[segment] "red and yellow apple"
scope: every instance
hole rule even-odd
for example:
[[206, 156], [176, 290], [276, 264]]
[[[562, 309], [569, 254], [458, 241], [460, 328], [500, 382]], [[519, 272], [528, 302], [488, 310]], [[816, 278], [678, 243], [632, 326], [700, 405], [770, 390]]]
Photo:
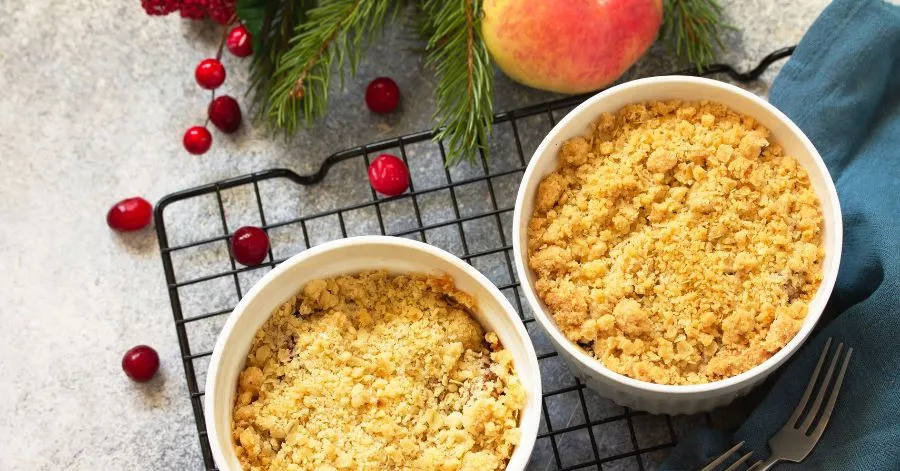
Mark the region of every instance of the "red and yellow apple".
[[535, 88], [564, 93], [580, 93], [599, 89], [618, 78], [647, 50], [657, 37], [663, 15], [662, 0], [484, 0], [482, 30], [483, 37], [495, 63], [512, 79]]

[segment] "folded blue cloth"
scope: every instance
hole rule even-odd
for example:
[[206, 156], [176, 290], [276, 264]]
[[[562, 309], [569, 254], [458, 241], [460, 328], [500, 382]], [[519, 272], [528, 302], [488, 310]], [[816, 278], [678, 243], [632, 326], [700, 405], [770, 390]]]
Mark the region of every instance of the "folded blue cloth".
[[822, 321], [828, 325], [802, 348], [782, 371], [765, 399], [733, 436], [724, 432], [700, 431], [689, 434], [673, 451], [661, 468], [667, 470], [697, 470], [737, 441], [745, 440], [757, 459], [770, 455], [766, 442], [782, 426], [797, 403], [827, 337], [834, 337], [855, 349], [837, 406], [822, 440], [802, 464], [787, 464], [777, 469], [844, 470], [900, 470], [900, 7], [877, 0], [835, 0], [814, 23], [772, 86], [770, 101], [794, 120], [818, 148], [836, 183], [843, 214], [844, 244], [838, 280]]

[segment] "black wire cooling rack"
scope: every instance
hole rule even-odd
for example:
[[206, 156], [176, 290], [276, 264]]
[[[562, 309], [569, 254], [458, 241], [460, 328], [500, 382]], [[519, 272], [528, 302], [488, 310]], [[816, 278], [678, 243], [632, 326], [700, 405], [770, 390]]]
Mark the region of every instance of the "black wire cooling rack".
[[[385, 140], [338, 152], [327, 158], [317, 172], [305, 176], [286, 169], [272, 169], [196, 187], [165, 196], [157, 204], [154, 219], [188, 387], [206, 469], [215, 470], [206, 431], [202, 398], [207, 364], [216, 335], [235, 304], [256, 279], [289, 256], [326, 240], [368, 233], [408, 237], [443, 247], [475, 266], [495, 282], [518, 310], [537, 348], [544, 388], [542, 422], [529, 470], [624, 469], [650, 470], [687, 430], [700, 426], [730, 427], [739, 422], [750, 398], [727, 410], [696, 416], [655, 416], [620, 407], [596, 395], [570, 374], [537, 327], [521, 296], [512, 263], [510, 227], [515, 191], [531, 152], [560, 117], [587, 98], [585, 94], [495, 115], [495, 129], [490, 160], [482, 155], [477, 164], [445, 168], [445, 146], [428, 131]], [[412, 181], [407, 194], [382, 199], [365, 182], [365, 170], [373, 154], [390, 151], [401, 157], [411, 169]], [[239, 267], [229, 252], [227, 240], [231, 232], [248, 221], [265, 229], [272, 240], [267, 260], [257, 267]], [[327, 174], [340, 165], [341, 187], [364, 188], [364, 192], [341, 194], [342, 206], [323, 211], [315, 192], [303, 191], [308, 185], [327, 186]], [[793, 47], [774, 51], [749, 72], [741, 73], [727, 65], [714, 65], [702, 71], [686, 70], [677, 73], [692, 75], [728, 74], [734, 81], [754, 81], [772, 63], [793, 53]]]

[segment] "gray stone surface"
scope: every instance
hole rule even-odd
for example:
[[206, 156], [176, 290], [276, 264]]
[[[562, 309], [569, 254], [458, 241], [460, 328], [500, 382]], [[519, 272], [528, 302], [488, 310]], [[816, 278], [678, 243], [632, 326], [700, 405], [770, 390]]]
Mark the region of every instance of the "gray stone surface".
[[[171, 18], [146, 18], [137, 1], [94, 1], [4, 0], [0, 6], [0, 171], [0, 259], [5, 263], [0, 277], [0, 469], [200, 469], [202, 464], [155, 237], [151, 232], [117, 236], [106, 228], [104, 214], [113, 201], [140, 194], [152, 201], [179, 189], [270, 167], [287, 167], [304, 174], [313, 171], [327, 155], [342, 148], [427, 128], [432, 121], [434, 79], [399, 31], [393, 28], [374, 45], [344, 93], [336, 93], [327, 119], [287, 141], [270, 138], [258, 127], [246, 126], [232, 138], [217, 133], [212, 151], [200, 157], [188, 156], [179, 143], [184, 128], [202, 122], [208, 95], [197, 88], [191, 74], [197, 61], [213, 53], [218, 33], [214, 28]], [[747, 68], [771, 50], [797, 42], [827, 0], [780, 1], [726, 1], [727, 13], [738, 30], [729, 34], [723, 60]], [[263, 189], [272, 221], [331, 208], [368, 197], [362, 165], [352, 163], [337, 167], [322, 185], [306, 188], [274, 184]], [[184, 243], [220, 233], [213, 199], [171, 206], [172, 243]], [[390, 75], [398, 81], [404, 96], [402, 112], [385, 119], [366, 112], [362, 97], [365, 83], [376, 75]], [[146, 385], [135, 385], [120, 372], [120, 357], [126, 349], [141, 342], [155, 346], [163, 359], [159, 376]], [[174, 261], [180, 280], [223, 269], [222, 244], [182, 253]], [[214, 284], [182, 295], [187, 315], [229, 307], [237, 300], [228, 278], [220, 290]], [[499, 111], [541, 102], [554, 95], [527, 89], [499, 76], [495, 103]], [[231, 227], [256, 220], [250, 192], [238, 190], [223, 195]], [[595, 428], [602, 454], [611, 455], [632, 449], [620, 422]], [[656, 48], [625, 76], [631, 78], [671, 71], [675, 65]], [[425, 155], [435, 151], [426, 146], [409, 151], [419, 187], [439, 181]], [[488, 218], [465, 227], [477, 250], [497, 244], [496, 223]], [[554, 420], [575, 425], [581, 416], [570, 394], [549, 401]], [[227, 58], [229, 77], [223, 91], [241, 96], [247, 78], [240, 60]], [[196, 352], [211, 345], [222, 318], [197, 326], [191, 340]], [[451, 218], [444, 193], [420, 200], [426, 218]], [[303, 246], [296, 230], [273, 235], [278, 256], [288, 256]], [[463, 211], [485, 211], [484, 186], [459, 192]], [[575, 461], [586, 450], [582, 433], [559, 437], [559, 449]], [[386, 211], [391, 231], [401, 230], [412, 222], [408, 206]], [[652, 446], [659, 418], [634, 419], [645, 446]], [[510, 142], [509, 129], [498, 131], [494, 165], [516, 164], [503, 152]], [[554, 469], [545, 439], [535, 450], [534, 469]], [[509, 278], [504, 265], [494, 260], [479, 266], [499, 282]], [[533, 148], [546, 130], [537, 124], [522, 131], [526, 147]], [[371, 214], [350, 222], [353, 233], [375, 233]], [[569, 381], [563, 366], [548, 366], [544, 382]], [[433, 234], [428, 240], [459, 251], [452, 234]], [[604, 469], [637, 469], [636, 457], [605, 464]], [[590, 407], [605, 415], [614, 406], [590, 394]], [[509, 200], [516, 187], [516, 181], [498, 182], [496, 190]], [[764, 94], [775, 73], [773, 68], [752, 90]], [[323, 240], [336, 235], [324, 222], [313, 237]], [[240, 277], [244, 290], [262, 274], [251, 272]], [[678, 418], [675, 425], [679, 431], [697, 424]], [[460, 167], [453, 174], [461, 177], [478, 169]], [[658, 454], [641, 458], [647, 467], [660, 458]]]

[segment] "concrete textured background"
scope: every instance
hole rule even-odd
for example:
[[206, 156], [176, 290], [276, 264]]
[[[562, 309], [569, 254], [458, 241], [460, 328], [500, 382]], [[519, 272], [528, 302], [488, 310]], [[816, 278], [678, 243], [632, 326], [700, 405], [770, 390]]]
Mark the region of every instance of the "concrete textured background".
[[[0, 469], [179, 469], [200, 469], [202, 462], [155, 237], [151, 231], [122, 236], [108, 230], [103, 217], [111, 203], [138, 194], [152, 201], [180, 189], [267, 168], [286, 167], [301, 173], [313, 172], [327, 155], [341, 149], [430, 127], [435, 81], [399, 28], [391, 28], [371, 47], [357, 74], [343, 92], [334, 93], [328, 118], [287, 141], [268, 138], [260, 128], [245, 126], [233, 137], [214, 132], [214, 148], [204, 156], [188, 156], [179, 143], [184, 129], [203, 120], [208, 95], [195, 85], [192, 72], [197, 61], [214, 53], [219, 32], [211, 25], [145, 16], [137, 1], [89, 0], [4, 0], [0, 8], [0, 193], [0, 294]], [[736, 31], [729, 33], [722, 60], [746, 69], [772, 50], [798, 42], [827, 0], [788, 2], [730, 0], [723, 2]], [[351, 163], [334, 168], [323, 184], [308, 188], [274, 185], [262, 189], [272, 220], [331, 209], [368, 195], [363, 166]], [[171, 206], [171, 243], [183, 243], [218, 234], [221, 229], [212, 200]], [[379, 74], [393, 76], [403, 92], [402, 112], [386, 117], [373, 116], [364, 108], [364, 84]], [[163, 363], [157, 378], [143, 386], [130, 382], [120, 370], [121, 353], [140, 342], [156, 347]], [[181, 280], [222, 269], [223, 247], [219, 243], [175, 258], [176, 273]], [[544, 101], [556, 96], [531, 90], [498, 76], [495, 101], [498, 112]], [[235, 293], [208, 285], [203, 293], [182, 296], [187, 314], [229, 307], [237, 300]], [[224, 195], [231, 227], [256, 221], [250, 193], [237, 191]], [[672, 71], [676, 65], [655, 47], [622, 80]], [[224, 61], [230, 75], [222, 91], [241, 97], [246, 83], [245, 62], [229, 57]], [[426, 146], [409, 151], [415, 183], [422, 187], [432, 184], [427, 156], [431, 151]], [[277, 258], [299, 251], [296, 230], [273, 235]], [[480, 212], [485, 188], [459, 189], [462, 211]], [[191, 339], [195, 352], [210, 347], [220, 323], [210, 322]], [[619, 432], [597, 430], [601, 452], [614, 454], [624, 436]], [[489, 247], [497, 229], [472, 223], [465, 236]], [[410, 226], [409, 208], [398, 202], [396, 218], [386, 209], [390, 232]], [[428, 217], [446, 217], [447, 203], [437, 193], [431, 201], [419, 201]], [[522, 132], [526, 148], [533, 148], [547, 129], [526, 126]], [[509, 136], [501, 128], [495, 141], [497, 165], [503, 165]], [[562, 400], [547, 405], [555, 417], [572, 417], [573, 405]], [[515, 191], [516, 180], [496, 183], [502, 206]], [[764, 95], [776, 72], [776, 66], [750, 88]], [[363, 215], [351, 225], [358, 233], [373, 232], [372, 220]], [[435, 233], [429, 240], [455, 251], [458, 242]], [[545, 373], [545, 384], [567, 375], [559, 364]], [[544, 469], [548, 450], [535, 450], [534, 469]], [[578, 453], [577, 439], [559, 444], [565, 453]], [[248, 272], [241, 279], [244, 290], [263, 273]], [[481, 268], [496, 280], [505, 276], [488, 263]], [[333, 229], [323, 227], [312, 238], [334, 238]], [[478, 170], [460, 166], [453, 174], [462, 177]], [[635, 425], [653, 430], [652, 416]], [[612, 407], [591, 396], [591, 407]], [[656, 455], [642, 461], [651, 467]], [[630, 469], [630, 461], [615, 468]]]

